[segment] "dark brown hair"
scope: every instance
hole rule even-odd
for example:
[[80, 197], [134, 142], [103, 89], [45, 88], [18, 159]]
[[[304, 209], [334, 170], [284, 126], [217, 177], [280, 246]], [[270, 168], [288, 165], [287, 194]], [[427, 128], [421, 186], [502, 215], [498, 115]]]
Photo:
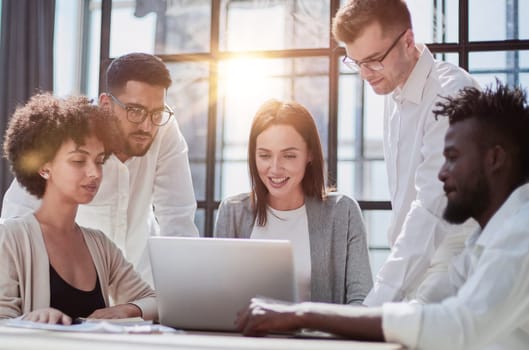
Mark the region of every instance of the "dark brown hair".
[[106, 84], [107, 92], [115, 93], [124, 87], [128, 81], [136, 81], [146, 83], [153, 86], [160, 86], [166, 89], [170, 86], [172, 82], [169, 70], [161, 59], [151, 54], [134, 52], [115, 58], [108, 67], [106, 73]]
[[332, 32], [335, 39], [344, 43], [352, 43], [362, 34], [365, 27], [374, 23], [379, 23], [384, 33], [394, 32], [400, 32], [412, 28], [411, 15], [404, 0], [350, 0], [342, 7], [338, 11], [333, 19], [332, 26]]
[[302, 183], [303, 192], [305, 196], [312, 197], [323, 200], [325, 196], [324, 171], [324, 165], [322, 148], [317, 128], [313, 118], [308, 110], [298, 103], [291, 101], [280, 101], [272, 99], [261, 105], [254, 118], [252, 124], [249, 139], [248, 158], [250, 175], [252, 190], [252, 202], [258, 225], [263, 226], [266, 224], [266, 214], [268, 190], [260, 178], [257, 170], [256, 159], [256, 142], [258, 135], [268, 128], [273, 125], [290, 125], [302, 136], [307, 145], [308, 151], [312, 156], [312, 160], [307, 165]]
[[11, 169], [19, 183], [37, 198], [41, 198], [44, 194], [46, 182], [39, 174], [39, 169], [46, 163], [53, 160], [61, 145], [70, 139], [78, 145], [83, 145], [86, 138], [93, 135], [104, 143], [106, 156], [110, 155], [112, 135], [110, 130], [115, 130], [115, 126], [110, 128], [108, 123], [114, 123], [114, 117], [92, 103], [88, 98], [81, 96], [69, 97], [64, 100], [45, 93], [35, 95], [23, 106], [17, 108], [10, 120], [5, 134], [3, 147], [4, 155], [9, 161], [11, 165]]

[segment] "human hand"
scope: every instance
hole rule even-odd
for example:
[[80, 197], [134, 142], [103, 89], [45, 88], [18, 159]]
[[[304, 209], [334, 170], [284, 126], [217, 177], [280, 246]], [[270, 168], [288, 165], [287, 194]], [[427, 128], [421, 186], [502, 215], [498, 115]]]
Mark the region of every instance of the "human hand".
[[259, 298], [252, 298], [248, 306], [244, 309], [238, 312], [236, 322], [236, 329], [241, 332], [246, 336], [263, 336], [271, 332], [283, 332], [294, 331], [302, 328], [302, 323], [301, 319], [302, 313], [298, 304], [290, 304], [280, 303]]
[[95, 310], [92, 314], [91, 314], [86, 318], [103, 319], [116, 319], [134, 317], [141, 317], [142, 315], [141, 309], [137, 306], [129, 303], [130, 304], [122, 304], [110, 307]]
[[22, 319], [24, 320], [43, 323], [54, 324], [72, 325], [72, 320], [69, 316], [58, 310], [53, 308], [46, 308], [42, 309], [35, 310], [25, 315]]

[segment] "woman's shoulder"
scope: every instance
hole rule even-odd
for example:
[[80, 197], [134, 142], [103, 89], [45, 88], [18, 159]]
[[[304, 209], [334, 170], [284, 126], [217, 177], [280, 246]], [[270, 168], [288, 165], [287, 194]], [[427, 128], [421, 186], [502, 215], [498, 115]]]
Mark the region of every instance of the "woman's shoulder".
[[251, 197], [251, 193], [247, 192], [243, 193], [241, 193], [229, 196], [228, 196], [221, 202], [234, 203], [250, 201]]
[[250, 207], [251, 205], [251, 194], [249, 193], [241, 193], [239, 194], [238, 194], [226, 197], [221, 203], [220, 206], [226, 208], [239, 208]]
[[39, 225], [32, 213], [21, 216], [10, 218], [5, 218], [1, 219], [0, 226], [0, 232], [4, 235], [15, 235], [17, 236], [28, 235], [32, 232], [32, 228], [35, 224]]
[[30, 251], [35, 244], [41, 242], [42, 238], [39, 224], [34, 215], [31, 213], [18, 217], [3, 219], [0, 224], [0, 245], [4, 248], [8, 246], [20, 252]]
[[326, 205], [328, 206], [343, 207], [352, 207], [356, 208], [359, 207], [358, 203], [356, 200], [349, 196], [345, 194], [337, 192], [329, 192], [323, 200], [322, 202]]

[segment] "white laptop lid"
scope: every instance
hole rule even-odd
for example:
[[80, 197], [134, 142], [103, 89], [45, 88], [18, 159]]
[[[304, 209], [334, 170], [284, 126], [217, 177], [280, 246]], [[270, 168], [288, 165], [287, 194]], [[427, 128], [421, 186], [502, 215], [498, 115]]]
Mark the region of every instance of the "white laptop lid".
[[253, 296], [261, 296], [293, 302], [296, 295], [293, 267], [293, 256], [291, 243], [287, 241], [271, 240], [182, 237], [150, 237], [149, 242], [149, 251], [157, 298], [160, 323], [175, 328], [205, 330], [233, 330], [237, 312], [244, 308]]

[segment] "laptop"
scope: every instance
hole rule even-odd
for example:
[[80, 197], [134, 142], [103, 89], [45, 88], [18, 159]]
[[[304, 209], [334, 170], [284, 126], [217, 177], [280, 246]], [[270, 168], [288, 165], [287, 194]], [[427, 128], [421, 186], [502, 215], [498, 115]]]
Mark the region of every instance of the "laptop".
[[238, 239], [191, 237], [149, 237], [149, 251], [157, 299], [160, 323], [175, 328], [193, 330], [234, 331], [237, 312], [246, 307], [252, 297], [258, 296], [288, 301], [295, 301], [296, 290], [293, 269], [293, 256], [291, 242], [278, 240]]

